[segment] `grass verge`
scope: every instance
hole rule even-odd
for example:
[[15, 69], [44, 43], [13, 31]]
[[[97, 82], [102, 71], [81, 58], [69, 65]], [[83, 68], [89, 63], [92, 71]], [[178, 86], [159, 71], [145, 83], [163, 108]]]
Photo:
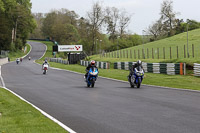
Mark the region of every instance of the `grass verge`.
[[10, 52], [8, 56], [10, 59], [10, 61], [15, 61], [17, 57], [18, 58], [23, 57], [25, 55], [30, 51], [30, 45], [26, 44], [27, 49], [24, 53], [22, 50], [18, 50], [14, 52]]
[[30, 105], [25, 102], [21, 100], [17, 97], [8, 91], [0, 87], [0, 133], [66, 133], [66, 131], [61, 127], [43, 115], [37, 110]]

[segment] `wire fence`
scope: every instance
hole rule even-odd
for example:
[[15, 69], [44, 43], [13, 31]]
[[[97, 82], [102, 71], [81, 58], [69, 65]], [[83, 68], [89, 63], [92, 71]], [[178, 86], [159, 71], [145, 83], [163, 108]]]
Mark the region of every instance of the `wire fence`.
[[145, 48], [127, 49], [123, 49], [115, 51], [107, 51], [101, 54], [100, 53], [100, 57], [111, 58], [123, 58], [140, 59], [174, 59], [191, 58], [196, 58], [200, 57], [200, 51], [199, 53], [200, 47], [200, 45], [196, 45], [192, 44], [188, 46], [187, 45], [183, 45], [167, 47], [163, 47], [155, 48], [156, 47], [149, 48]]

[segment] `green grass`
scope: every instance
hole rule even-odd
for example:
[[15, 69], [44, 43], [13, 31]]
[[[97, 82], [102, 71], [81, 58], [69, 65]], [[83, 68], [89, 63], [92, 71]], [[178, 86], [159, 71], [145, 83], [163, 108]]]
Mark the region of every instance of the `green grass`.
[[18, 50], [14, 52], [10, 52], [8, 56], [10, 59], [10, 61], [14, 61], [18, 58], [22, 57], [27, 54], [30, 50], [30, 46], [27, 44], [26, 43], [27, 49], [25, 52], [25, 54], [22, 50]]
[[38, 111], [30, 105], [21, 100], [20, 99], [9, 92], [7, 90], [0, 88], [0, 114], [1, 112], [0, 119], [0, 133], [66, 133], [66, 131], [58, 125], [49, 119], [44, 116]]
[[[200, 78], [192, 76], [186, 75], [188, 76], [174, 75], [157, 74], [151, 73], [145, 73], [145, 77], [143, 81], [143, 84], [154, 85], [167, 87], [178, 88], [189, 89], [196, 90], [200, 90]], [[111, 69], [99, 69], [99, 76], [101, 76], [115, 79], [127, 81], [127, 76], [129, 73], [130, 72], [125, 70]], [[78, 65], [66, 65], [58, 63], [50, 62], [50, 66], [67, 70], [69, 70], [82, 73], [85, 74], [85, 69], [86, 67]], [[37, 63], [42, 63], [42, 61], [37, 61]]]
[[[91, 56], [90, 58], [94, 60], [103, 61], [113, 62], [120, 61], [135, 61], [139, 59], [146, 62], [186, 62], [187, 64], [191, 64], [195, 62], [200, 63], [200, 51], [199, 53], [200, 47], [200, 29], [196, 29], [196, 30], [189, 31], [189, 50], [190, 58], [184, 58], [184, 44], [186, 48], [186, 53], [187, 51], [187, 34], [186, 32], [176, 35], [175, 36], [160, 40], [144, 44], [145, 56], [147, 58], [147, 50], [148, 48], [149, 57], [148, 59], [142, 59], [142, 53], [143, 45], [141, 45], [121, 50], [121, 55], [119, 50], [119, 52], [118, 52], [119, 58], [117, 58], [117, 55], [117, 51], [114, 51], [113, 53], [113, 57], [112, 56], [112, 53], [110, 53], [110, 57], [108, 52], [105, 56], [109, 57], [111, 58], [106, 58], [106, 57], [100, 58], [100, 56], [98, 55]], [[194, 44], [194, 56], [195, 58], [192, 57], [192, 44]], [[170, 59], [170, 46], [172, 50], [171, 52], [172, 54], [172, 59]], [[164, 58], [163, 49], [165, 46], [165, 60]], [[177, 45], [178, 47], [178, 52], [179, 57], [177, 59]], [[154, 60], [152, 57], [152, 49], [153, 47], [153, 52]], [[130, 49], [132, 52], [132, 57], [131, 59], [130, 53]], [[158, 57], [158, 47], [159, 49], [159, 60]], [[139, 51], [140, 59], [138, 56], [138, 49]], [[136, 58], [134, 58], [134, 50], [135, 52]], [[128, 59], [127, 56], [127, 51], [128, 53]], [[116, 57], [116, 58], [113, 58], [114, 57]]]

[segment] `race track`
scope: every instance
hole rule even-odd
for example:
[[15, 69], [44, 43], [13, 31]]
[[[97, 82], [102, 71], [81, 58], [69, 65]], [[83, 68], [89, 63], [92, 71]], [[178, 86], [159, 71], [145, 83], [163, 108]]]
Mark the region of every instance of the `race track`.
[[128, 83], [121, 82], [102, 78], [98, 78], [94, 88], [87, 88], [83, 78], [83, 74], [77, 74], [70, 72], [52, 69], [49, 69], [47, 75], [43, 75], [41, 70], [42, 66], [33, 62], [33, 60], [40, 58], [45, 52], [45, 45], [37, 42], [30, 42], [32, 49], [30, 55], [32, 58], [31, 62], [28, 60], [28, 56], [18, 65], [14, 62], [6, 64], [2, 66], [2, 74], [6, 87], [16, 93], [41, 109], [54, 117], [78, 133], [200, 133], [200, 93], [198, 92], [183, 91], [177, 90], [167, 89], [159, 87], [151, 87], [142, 85], [140, 89], [136, 89], [130, 88]]

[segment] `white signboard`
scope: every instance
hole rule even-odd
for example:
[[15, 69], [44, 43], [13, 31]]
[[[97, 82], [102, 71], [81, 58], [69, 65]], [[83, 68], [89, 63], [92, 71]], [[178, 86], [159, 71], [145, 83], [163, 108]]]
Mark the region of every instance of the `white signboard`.
[[68, 52], [75, 51], [82, 51], [83, 50], [83, 46], [81, 45], [58, 45], [58, 52], [65, 52], [70, 51]]

